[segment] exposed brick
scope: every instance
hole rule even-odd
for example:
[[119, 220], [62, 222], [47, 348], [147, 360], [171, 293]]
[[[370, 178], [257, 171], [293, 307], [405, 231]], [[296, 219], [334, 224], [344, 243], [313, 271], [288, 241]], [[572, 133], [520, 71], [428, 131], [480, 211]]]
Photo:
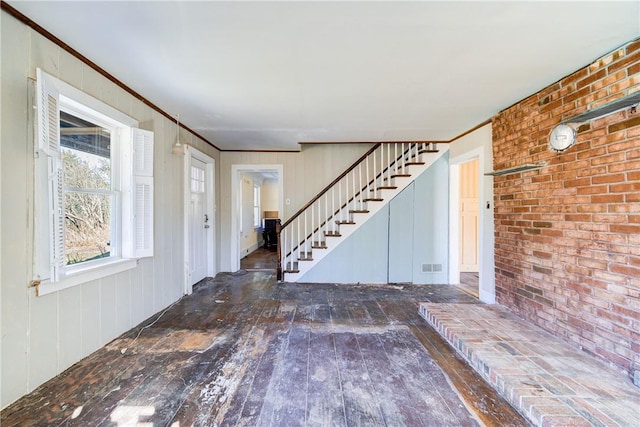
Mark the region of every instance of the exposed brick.
[[612, 164], [608, 166], [608, 171], [614, 173], [624, 171], [628, 171], [637, 172], [640, 168], [640, 161], [627, 161], [629, 162], [624, 162]]
[[640, 277], [640, 268], [633, 267], [629, 266], [619, 265], [612, 265], [610, 268], [611, 272], [616, 273], [622, 274], [628, 276]]
[[564, 186], [567, 187], [572, 187], [585, 186], [590, 185], [592, 179], [588, 178], [580, 178], [578, 179], [568, 180], [564, 182]]
[[602, 69], [592, 74], [591, 74], [586, 77], [581, 79], [582, 80], [577, 81], [576, 86], [577, 88], [581, 88], [589, 85], [595, 81], [599, 80], [603, 78], [607, 75], [606, 70]]
[[619, 174], [611, 174], [598, 176], [594, 176], [591, 180], [593, 184], [600, 184], [625, 181], [625, 175], [621, 173], [617, 173]]
[[608, 127], [608, 131], [611, 133], [618, 132], [622, 130], [627, 129], [631, 127], [638, 126], [640, 125], [640, 117], [635, 117], [628, 120], [612, 125]]
[[640, 62], [640, 52], [636, 51], [625, 57], [621, 60], [613, 63], [609, 66], [607, 70], [609, 74], [613, 73], [622, 68], [634, 63]]
[[626, 46], [626, 51], [627, 55], [634, 53], [636, 51], [640, 50], [640, 40], [637, 40], [633, 42]]
[[622, 224], [611, 224], [610, 227], [610, 231], [616, 233], [640, 233], [640, 225]]
[[603, 194], [608, 192], [609, 187], [605, 185], [600, 185], [602, 186], [594, 186], [584, 187], [578, 188], [577, 193], [582, 195], [585, 194]]
[[548, 151], [548, 136], [555, 124], [576, 114], [620, 98], [640, 89], [640, 41], [635, 41], [584, 68], [501, 112], [493, 118], [493, 147], [494, 169], [543, 160], [549, 165], [542, 170], [494, 178], [496, 282], [496, 297], [498, 301], [553, 333], [582, 346], [591, 353], [627, 369], [630, 362], [629, 336], [633, 330], [630, 321], [640, 330], [640, 304], [634, 298], [640, 299], [640, 132], [640, 113], [626, 109], [597, 119], [580, 128], [577, 143], [561, 154]]
[[640, 191], [640, 182], [635, 182], [637, 183], [618, 184], [610, 186], [610, 191], [615, 193], [624, 192], [635, 192]]
[[599, 90], [625, 78], [627, 73], [624, 71], [619, 71], [616, 73], [610, 74], [605, 78], [595, 83], [591, 86], [592, 90]]
[[612, 203], [620, 203], [624, 201], [624, 196], [619, 194], [613, 195], [615, 194], [609, 194], [605, 195], [600, 195], [592, 196], [590, 202], [593, 203], [599, 203], [603, 204]]

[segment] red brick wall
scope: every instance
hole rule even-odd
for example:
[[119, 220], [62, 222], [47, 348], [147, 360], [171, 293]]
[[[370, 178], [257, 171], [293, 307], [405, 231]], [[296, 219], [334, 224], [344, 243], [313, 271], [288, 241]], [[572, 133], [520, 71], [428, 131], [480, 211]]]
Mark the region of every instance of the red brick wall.
[[640, 370], [640, 107], [635, 111], [629, 108], [580, 126], [576, 144], [559, 155], [548, 150], [548, 137], [552, 128], [562, 120], [636, 91], [640, 91], [640, 40], [636, 40], [498, 114], [493, 120], [494, 170], [545, 160], [548, 166], [540, 170], [495, 177], [496, 300], [547, 330], [580, 346], [586, 351], [629, 371]]

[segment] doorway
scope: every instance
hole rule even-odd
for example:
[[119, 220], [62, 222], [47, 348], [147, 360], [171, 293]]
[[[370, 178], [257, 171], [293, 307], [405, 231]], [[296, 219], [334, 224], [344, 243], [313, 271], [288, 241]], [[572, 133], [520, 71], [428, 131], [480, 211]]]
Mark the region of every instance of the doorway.
[[491, 170], [491, 156], [486, 154], [484, 147], [480, 147], [450, 159], [449, 271], [449, 283], [456, 285], [467, 283], [473, 288], [473, 294], [485, 303], [495, 303], [494, 251], [493, 198], [493, 182], [491, 177], [484, 175], [485, 171]]
[[184, 216], [185, 220], [184, 239], [185, 281], [185, 294], [191, 294], [193, 285], [206, 277], [212, 277], [216, 275], [215, 256], [215, 193], [214, 189], [215, 163], [214, 159], [194, 148], [188, 146], [185, 151], [184, 166]]
[[461, 287], [476, 297], [479, 297], [479, 203], [478, 164], [478, 158], [459, 164], [459, 167], [459, 259], [460, 283]]
[[276, 180], [277, 194], [277, 214], [279, 219], [284, 220], [283, 216], [284, 212], [283, 183], [283, 165], [236, 164], [231, 166], [231, 205], [232, 209], [231, 220], [231, 229], [232, 233], [230, 241], [231, 245], [231, 256], [230, 263], [231, 271], [235, 272], [239, 270], [241, 265], [240, 259], [247, 253], [243, 253], [244, 248], [241, 242], [242, 237], [247, 235], [243, 231], [243, 213], [248, 211], [247, 206], [243, 206], [243, 198], [242, 194], [243, 180], [247, 175], [264, 174], [271, 176]]

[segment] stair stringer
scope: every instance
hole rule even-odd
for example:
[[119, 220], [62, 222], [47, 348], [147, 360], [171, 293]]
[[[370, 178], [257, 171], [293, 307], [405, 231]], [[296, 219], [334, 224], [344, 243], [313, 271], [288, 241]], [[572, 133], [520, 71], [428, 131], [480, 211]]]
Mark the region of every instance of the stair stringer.
[[395, 189], [381, 189], [383, 201], [367, 201], [367, 213], [354, 213], [353, 216], [355, 224], [342, 224], [339, 226], [340, 232], [340, 237], [326, 237], [326, 248], [322, 249], [317, 248], [312, 250], [312, 260], [298, 260], [298, 273], [293, 273], [287, 272], [284, 276], [284, 282], [303, 282], [304, 277], [312, 268], [323, 260], [328, 254], [345, 241], [358, 229], [370, 219], [414, 181], [450, 149], [447, 144], [445, 147], [439, 149], [438, 153], [426, 153], [422, 154], [422, 160], [424, 164], [407, 166], [410, 177], [393, 177]]

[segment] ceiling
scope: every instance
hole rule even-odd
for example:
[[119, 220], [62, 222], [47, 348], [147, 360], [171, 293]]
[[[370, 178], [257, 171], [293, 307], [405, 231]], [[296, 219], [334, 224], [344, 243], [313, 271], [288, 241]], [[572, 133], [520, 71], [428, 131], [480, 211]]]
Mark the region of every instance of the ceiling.
[[12, 6], [172, 116], [180, 114], [180, 121], [222, 150], [299, 150], [298, 142], [333, 142], [423, 140], [449, 140], [483, 122], [505, 108], [565, 76], [640, 35], [640, 1], [539, 2], [369, 2], [119, 1], [7, 1]]

